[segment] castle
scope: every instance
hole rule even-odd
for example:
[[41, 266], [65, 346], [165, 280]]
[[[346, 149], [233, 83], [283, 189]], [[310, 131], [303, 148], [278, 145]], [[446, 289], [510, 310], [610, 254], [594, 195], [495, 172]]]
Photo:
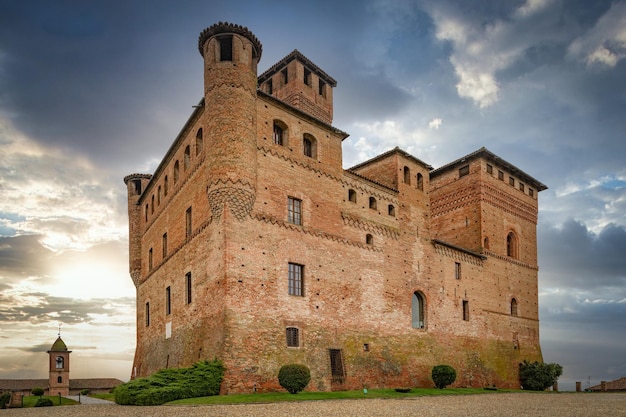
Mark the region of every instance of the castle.
[[204, 95], [153, 174], [132, 174], [124, 177], [128, 193], [130, 274], [137, 292], [137, 342], [132, 377], [145, 377], [162, 368], [189, 366], [198, 360], [220, 358], [227, 368], [222, 393], [278, 390], [277, 373], [282, 364], [301, 363], [309, 367], [313, 378], [307, 389], [320, 391], [385, 387], [432, 387], [430, 373], [433, 365], [450, 364], [457, 370], [456, 386], [519, 387], [518, 363], [542, 359], [539, 341], [537, 242], [538, 193], [547, 186], [484, 148], [436, 169], [398, 147], [347, 170], [342, 168], [342, 141], [349, 136], [332, 125], [334, 79], [296, 49], [258, 77], [256, 69], [262, 53], [262, 43], [245, 27], [221, 22], [202, 31], [198, 44], [204, 67]]

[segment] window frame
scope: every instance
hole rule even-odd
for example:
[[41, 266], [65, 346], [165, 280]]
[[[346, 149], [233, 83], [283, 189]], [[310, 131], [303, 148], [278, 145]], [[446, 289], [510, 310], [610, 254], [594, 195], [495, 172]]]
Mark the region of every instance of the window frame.
[[192, 303], [192, 274], [190, 271], [185, 274], [186, 300], [186, 304], [188, 305]]
[[165, 311], [166, 315], [170, 316], [172, 312], [171, 295], [171, 286], [167, 286], [165, 290]]
[[296, 327], [292, 326], [286, 327], [286, 333], [285, 331], [286, 339], [286, 343], [287, 347], [294, 348], [299, 348], [300, 346], [300, 329]]
[[302, 226], [302, 200], [292, 196], [288, 196], [288, 213], [287, 219], [288, 223], [300, 226]]
[[304, 265], [299, 264], [290, 262], [288, 264], [288, 295], [303, 297], [304, 295]]

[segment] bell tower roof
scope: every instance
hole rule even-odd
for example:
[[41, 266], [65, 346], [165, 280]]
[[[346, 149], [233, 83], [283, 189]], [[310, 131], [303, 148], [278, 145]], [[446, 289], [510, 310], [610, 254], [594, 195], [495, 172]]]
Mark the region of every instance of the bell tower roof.
[[51, 348], [50, 347], [50, 352], [68, 351], [68, 349], [65, 343], [61, 338], [60, 335], [53, 344]]

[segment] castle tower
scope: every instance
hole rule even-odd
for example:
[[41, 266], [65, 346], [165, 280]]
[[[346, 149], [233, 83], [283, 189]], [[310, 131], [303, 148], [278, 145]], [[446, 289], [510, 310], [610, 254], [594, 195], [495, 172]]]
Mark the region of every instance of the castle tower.
[[219, 218], [227, 206], [233, 216], [240, 220], [249, 215], [255, 200], [257, 173], [256, 119], [257, 65], [261, 57], [262, 49], [261, 43], [248, 29], [241, 26], [220, 22], [204, 30], [200, 35], [198, 44], [200, 53], [204, 58], [204, 95], [206, 112], [202, 123], [206, 132], [207, 166], [207, 192], [213, 216]]
[[70, 394], [70, 352], [62, 339], [61, 340], [60, 334], [48, 352], [49, 356], [49, 380], [48, 395], [59, 395], [66, 396]]
[[138, 203], [141, 196], [147, 185], [152, 177], [150, 174], [138, 174], [136, 173], [125, 176], [124, 181], [127, 187], [129, 226], [129, 272], [135, 286], [139, 285], [141, 274], [141, 227], [142, 213], [146, 216], [149, 209], [141, 207]]

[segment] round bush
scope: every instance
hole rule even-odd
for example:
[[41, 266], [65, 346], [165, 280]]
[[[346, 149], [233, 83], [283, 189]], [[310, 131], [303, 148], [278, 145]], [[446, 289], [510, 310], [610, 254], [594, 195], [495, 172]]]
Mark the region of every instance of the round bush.
[[298, 364], [289, 364], [281, 367], [278, 374], [279, 384], [291, 394], [296, 394], [304, 389], [310, 381], [311, 377], [309, 368], [304, 365]]
[[84, 396], [87, 396], [89, 394], [90, 390], [88, 389], [84, 389], [80, 391], [80, 394]]
[[451, 384], [455, 381], [456, 377], [456, 372], [452, 366], [448, 365], [436, 365], [432, 370], [432, 379], [435, 384], [436, 388], [442, 389]]
[[44, 392], [45, 392], [43, 388], [36, 387], [32, 389], [31, 392], [34, 396], [43, 396]]
[[48, 398], [39, 398], [34, 406], [35, 407], [45, 407], [52, 406], [54, 405], [52, 400]]

